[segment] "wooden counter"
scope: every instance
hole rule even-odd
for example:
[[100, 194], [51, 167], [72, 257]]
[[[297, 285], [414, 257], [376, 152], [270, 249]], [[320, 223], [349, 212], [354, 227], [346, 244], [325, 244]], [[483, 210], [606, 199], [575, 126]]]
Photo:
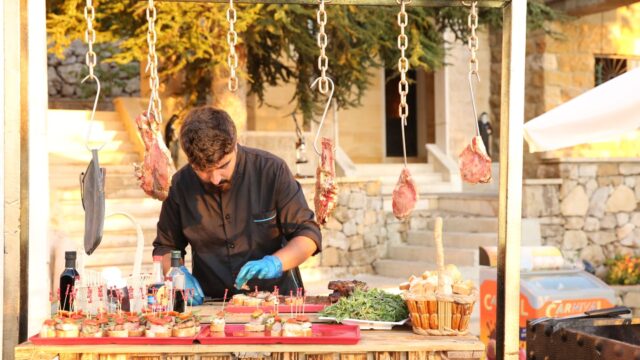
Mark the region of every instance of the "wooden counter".
[[285, 344], [265, 345], [163, 345], [159, 346], [139, 345], [108, 345], [38, 346], [28, 342], [18, 345], [15, 349], [15, 360], [35, 359], [42, 360], [51, 360], [58, 355], [61, 360], [116, 360], [132, 359], [139, 360], [155, 359], [188, 360], [231, 360], [240, 359], [289, 360], [371, 360], [444, 360], [481, 359], [485, 346], [475, 337], [426, 337], [413, 334], [409, 328], [401, 328], [391, 331], [361, 331], [361, 341], [355, 345], [289, 345]]

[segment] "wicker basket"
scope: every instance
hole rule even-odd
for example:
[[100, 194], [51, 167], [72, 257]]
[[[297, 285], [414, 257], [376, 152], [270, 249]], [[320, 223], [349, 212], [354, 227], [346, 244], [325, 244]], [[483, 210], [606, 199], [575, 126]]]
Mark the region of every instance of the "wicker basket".
[[[413, 331], [418, 334], [425, 335], [464, 335], [468, 333], [470, 319], [478, 294], [476, 288], [468, 295], [452, 294], [443, 296], [441, 292], [425, 295], [413, 294], [409, 292], [404, 293], [402, 296], [406, 303], [409, 310]], [[437, 252], [438, 278], [438, 290], [442, 289], [444, 284], [444, 254], [442, 242], [442, 219], [438, 217], [435, 222], [434, 237]]]
[[403, 296], [409, 310], [413, 331], [418, 334], [425, 335], [464, 335], [468, 333], [470, 319], [477, 296], [477, 291], [469, 295], [436, 296], [432, 297], [426, 296], [414, 296], [410, 294]]

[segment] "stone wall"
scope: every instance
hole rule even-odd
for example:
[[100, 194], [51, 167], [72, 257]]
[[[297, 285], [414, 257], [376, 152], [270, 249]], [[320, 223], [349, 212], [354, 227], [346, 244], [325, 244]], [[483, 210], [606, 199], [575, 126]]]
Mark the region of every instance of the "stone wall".
[[[62, 59], [53, 54], [48, 54], [48, 93], [51, 101], [59, 101], [67, 99], [76, 100], [84, 99], [92, 101], [95, 91], [95, 84], [90, 80], [81, 85], [81, 80], [89, 73], [85, 61], [85, 55], [88, 47], [82, 41], [74, 41], [69, 48], [65, 51]], [[138, 62], [123, 65], [104, 61], [114, 53], [114, 44], [97, 44], [93, 47], [97, 54], [98, 62], [94, 72], [100, 80], [101, 86], [101, 99], [109, 99], [121, 96], [136, 97], [140, 95], [140, 71]], [[103, 103], [111, 104], [109, 100]]]
[[[373, 262], [385, 256], [387, 249], [387, 239], [386, 218], [382, 204], [381, 183], [376, 180], [363, 180], [339, 179], [339, 194], [337, 207], [322, 230], [323, 238], [322, 252], [306, 261], [301, 267], [304, 278], [310, 281], [321, 278], [347, 276], [358, 274], [374, 273]], [[313, 208], [314, 180], [302, 180], [301, 182], [309, 205]]]
[[548, 162], [543, 165], [547, 174], [555, 174], [562, 179], [560, 184], [548, 184], [537, 186], [525, 186], [523, 197], [523, 217], [538, 218], [542, 224], [543, 243], [560, 247], [567, 260], [588, 260], [597, 267], [597, 274], [602, 277], [605, 273], [604, 261], [617, 255], [640, 254], [640, 159], [602, 161], [585, 159], [579, 160], [574, 159], [560, 161]]
[[640, 285], [624, 286], [615, 285], [610, 287], [614, 289], [616, 295], [617, 301], [615, 305], [624, 306], [628, 307], [632, 310], [632, 314], [634, 318], [640, 317]]

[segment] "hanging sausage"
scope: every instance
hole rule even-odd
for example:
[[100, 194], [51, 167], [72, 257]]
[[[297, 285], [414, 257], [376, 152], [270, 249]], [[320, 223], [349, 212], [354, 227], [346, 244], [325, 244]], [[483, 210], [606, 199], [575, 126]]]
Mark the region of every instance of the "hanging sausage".
[[317, 12], [317, 20], [319, 27], [319, 31], [317, 37], [317, 42], [320, 49], [320, 55], [318, 61], [318, 65], [321, 75], [311, 84], [312, 89], [318, 84], [318, 89], [321, 94], [326, 95], [329, 93], [322, 117], [314, 140], [314, 150], [320, 156], [320, 161], [316, 173], [316, 181], [314, 201], [316, 217], [316, 221], [320, 224], [325, 224], [328, 218], [331, 214], [337, 203], [338, 188], [335, 179], [335, 154], [333, 141], [328, 138], [322, 137], [321, 153], [317, 147], [317, 142], [324, 122], [331, 104], [334, 92], [334, 82], [327, 76], [328, 62], [328, 57], [326, 56], [327, 36], [325, 32], [325, 26], [327, 22], [327, 14], [325, 10], [325, 0], [320, 0], [319, 8]]
[[147, 70], [150, 74], [149, 79], [150, 90], [151, 94], [147, 111], [137, 116], [135, 120], [145, 147], [144, 159], [142, 164], [134, 164], [135, 174], [141, 187], [146, 194], [158, 200], [164, 200], [168, 195], [171, 179], [175, 169], [171, 155], [163, 140], [160, 129], [162, 121], [161, 110], [161, 101], [159, 95], [158, 59], [155, 49], [157, 35], [155, 30], [156, 10], [153, 0], [149, 0], [146, 12], [148, 23], [147, 43], [149, 48]]
[[398, 44], [401, 54], [398, 62], [398, 66], [400, 74], [399, 88], [400, 98], [399, 112], [401, 124], [403, 148], [404, 166], [392, 194], [392, 207], [395, 217], [401, 220], [408, 218], [415, 207], [418, 199], [418, 194], [417, 189], [407, 165], [405, 130], [409, 111], [406, 98], [409, 90], [409, 86], [406, 75], [409, 67], [409, 61], [405, 55], [405, 53], [408, 43], [408, 37], [405, 33], [405, 29], [408, 23], [408, 16], [406, 10], [406, 4], [411, 0], [400, 0], [400, 11], [398, 15], [398, 22], [401, 31], [398, 37]]
[[471, 54], [470, 59], [468, 80], [472, 104], [476, 136], [472, 139], [470, 144], [463, 150], [459, 157], [459, 161], [460, 173], [463, 181], [474, 184], [481, 183], [488, 183], [491, 179], [491, 159], [488, 155], [479, 131], [478, 123], [478, 119], [473, 86], [473, 76], [479, 81], [477, 52], [478, 48], [478, 38], [476, 34], [476, 30], [478, 26], [477, 1], [473, 1], [468, 19], [468, 25], [470, 29], [470, 34], [468, 40], [468, 46]]

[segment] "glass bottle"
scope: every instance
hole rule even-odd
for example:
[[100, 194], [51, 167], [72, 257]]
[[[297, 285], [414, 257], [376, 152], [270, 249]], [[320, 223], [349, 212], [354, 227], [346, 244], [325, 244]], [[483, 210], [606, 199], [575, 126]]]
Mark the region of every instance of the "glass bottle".
[[60, 277], [59, 283], [60, 295], [60, 300], [61, 310], [69, 311], [69, 310], [73, 309], [73, 294], [76, 280], [79, 280], [79, 274], [76, 269], [76, 251], [67, 251], [65, 254], [65, 268]]

